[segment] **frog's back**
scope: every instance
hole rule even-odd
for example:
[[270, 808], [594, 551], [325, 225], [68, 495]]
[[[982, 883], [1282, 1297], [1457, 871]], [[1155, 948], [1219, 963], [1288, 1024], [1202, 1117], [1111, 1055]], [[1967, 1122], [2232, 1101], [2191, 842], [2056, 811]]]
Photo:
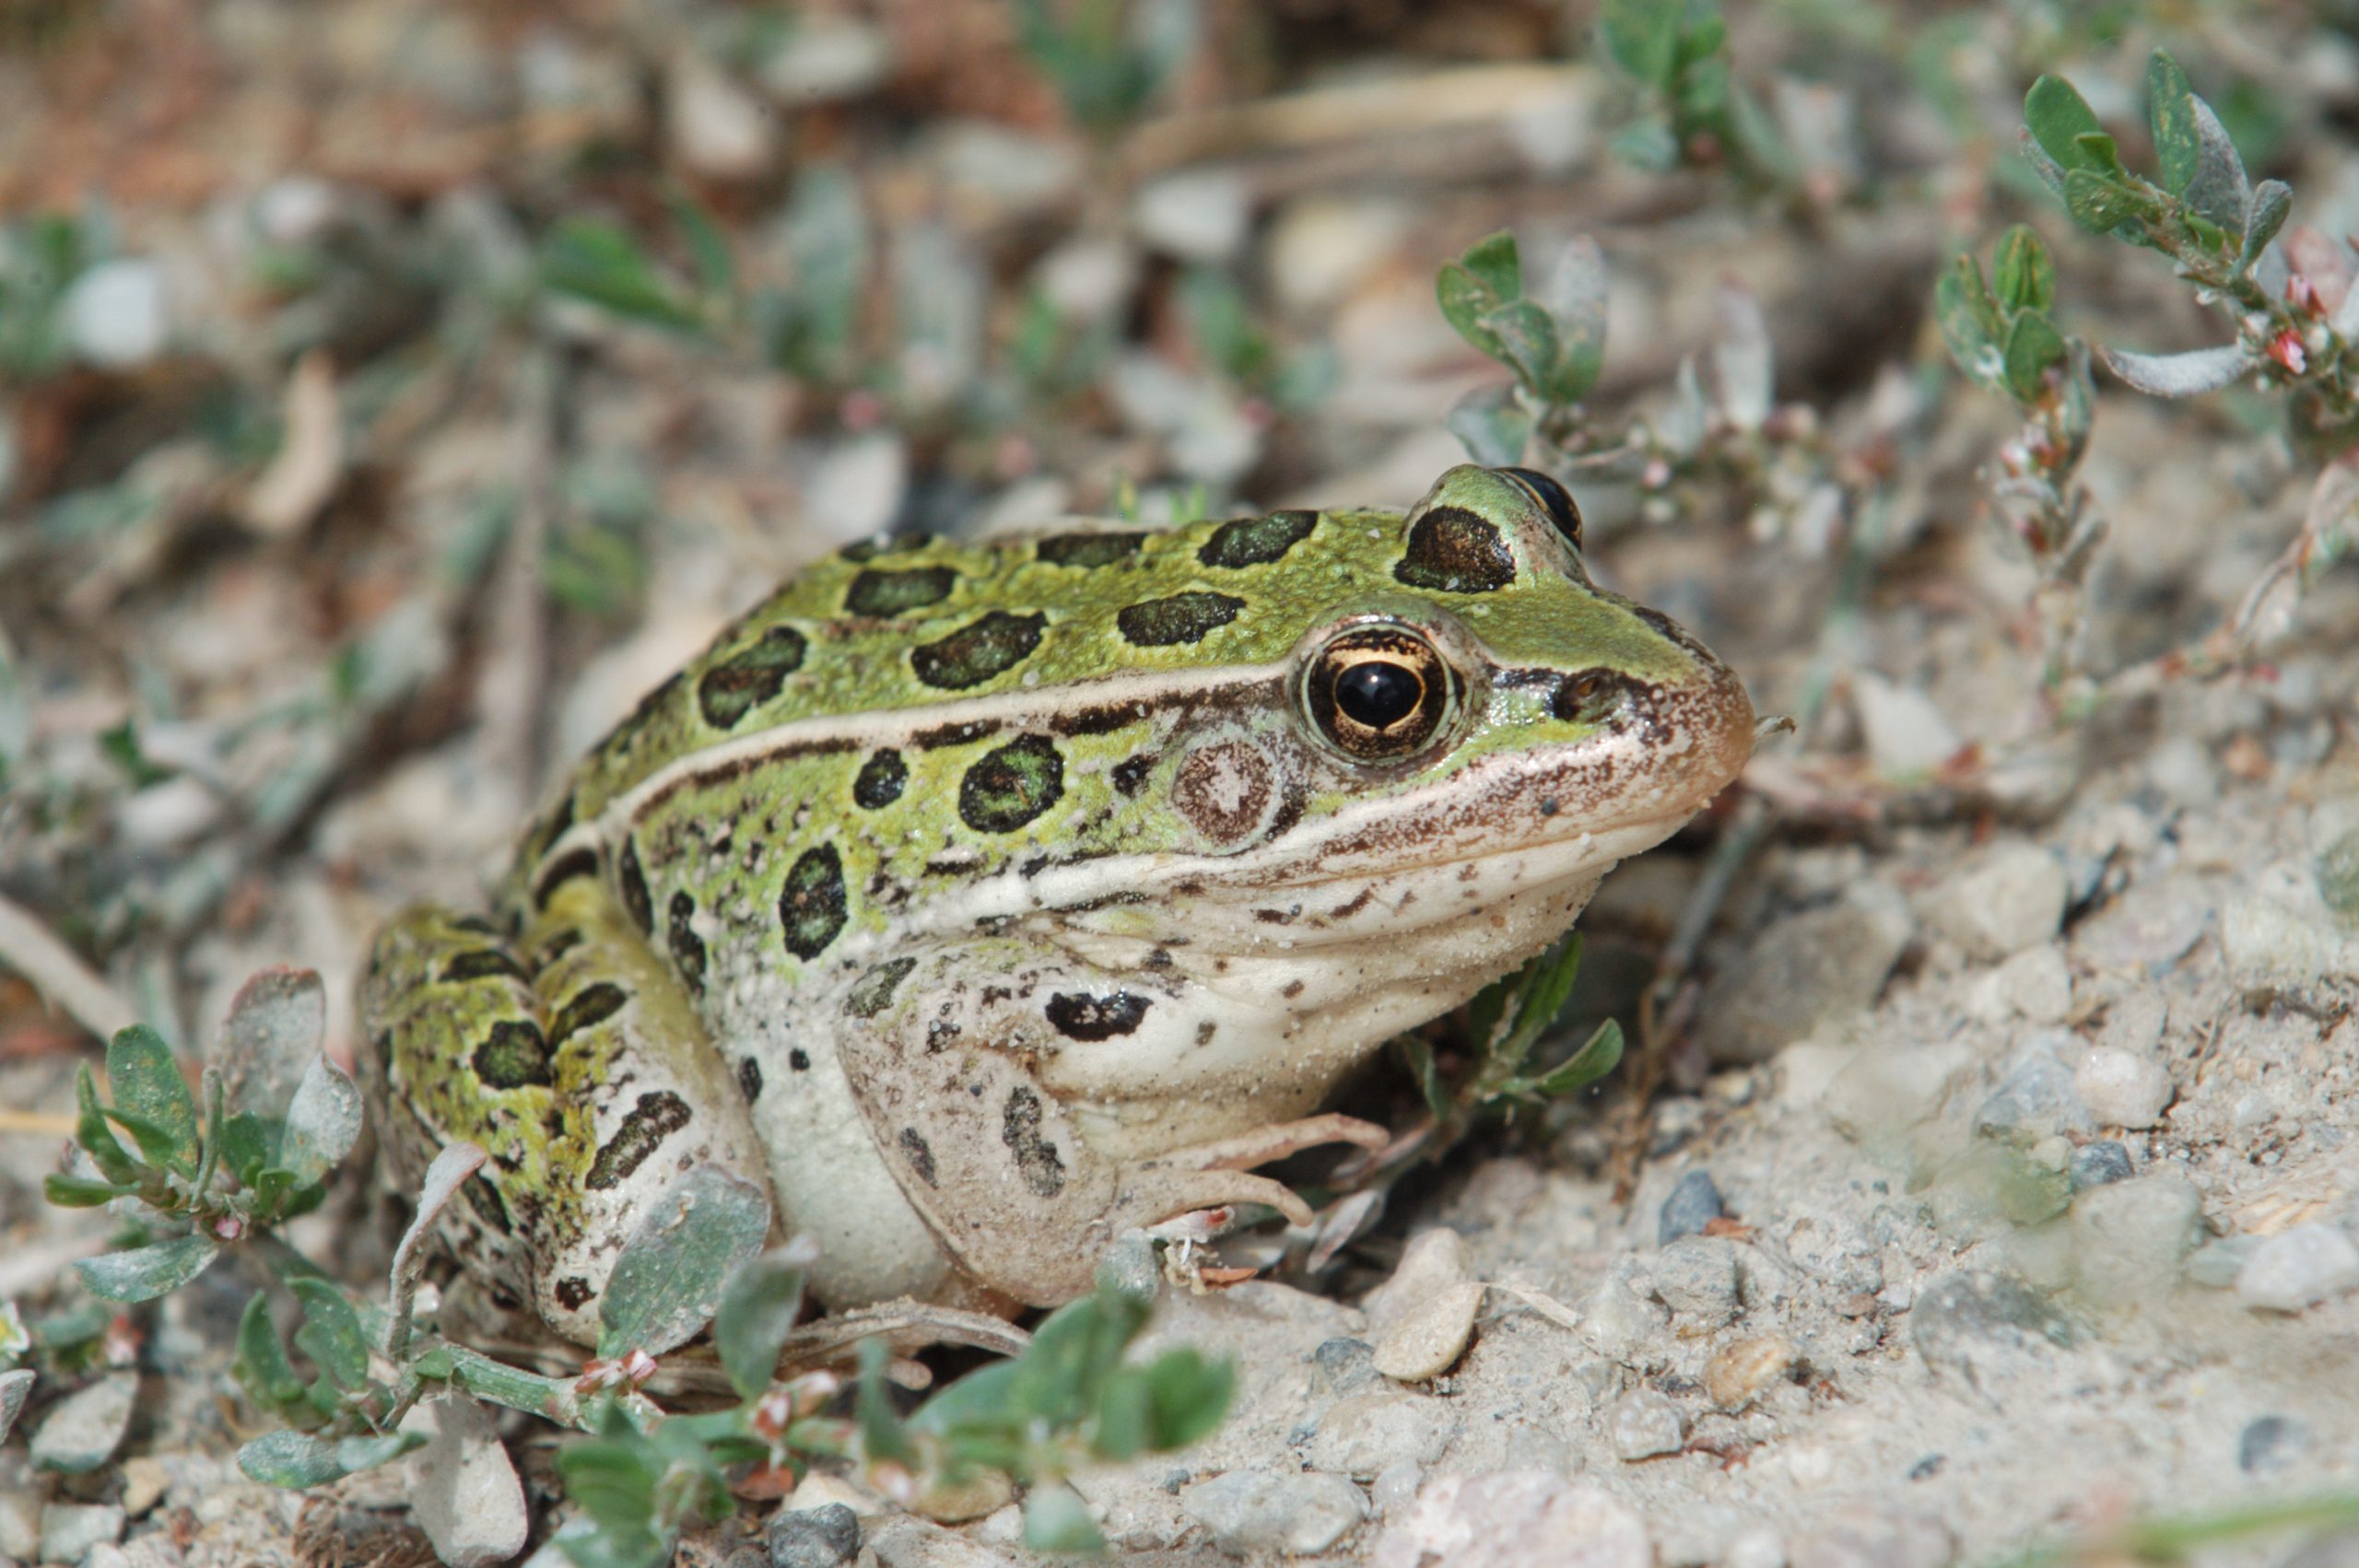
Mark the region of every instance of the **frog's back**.
[[1370, 532], [1398, 532], [1398, 512], [1294, 510], [1151, 532], [1105, 522], [971, 544], [924, 536], [859, 543], [799, 572], [722, 632], [706, 650], [643, 698], [581, 764], [567, 792], [542, 818], [523, 844], [518, 870], [526, 872], [559, 837], [676, 761], [791, 725], [809, 730], [814, 746], [829, 743], [829, 721], [933, 707], [1144, 672], [1269, 664], [1285, 659], [1309, 623], [1341, 594], [1382, 586], [1381, 554], [1367, 548]]

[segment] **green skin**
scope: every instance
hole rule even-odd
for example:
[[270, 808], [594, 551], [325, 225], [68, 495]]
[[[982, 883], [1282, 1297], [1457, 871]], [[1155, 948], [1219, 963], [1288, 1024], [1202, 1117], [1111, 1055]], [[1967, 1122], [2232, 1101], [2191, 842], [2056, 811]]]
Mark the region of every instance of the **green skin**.
[[785, 1229], [818, 1239], [817, 1294], [838, 1309], [908, 1293], [967, 1305], [1051, 1304], [1086, 1290], [1095, 1258], [1120, 1232], [1198, 1210], [1262, 1202], [1307, 1220], [1298, 1198], [1246, 1167], [1320, 1141], [1381, 1142], [1382, 1129], [1315, 1111], [1343, 1074], [1397, 1031], [1441, 1012], [1555, 938], [1612, 862], [1668, 835], [1736, 775], [1751, 747], [1752, 708], [1728, 669], [1670, 622], [1589, 583], [1569, 500], [1544, 479], [1461, 466], [1411, 509], [1284, 513], [1153, 532], [1073, 532], [969, 545], [920, 539], [855, 546], [792, 579], [650, 696], [585, 760], [522, 846], [492, 924], [430, 908], [405, 912], [379, 939], [363, 992], [366, 1081], [398, 1177], [413, 1183], [442, 1143], [471, 1139], [492, 1157], [444, 1219], [444, 1236], [501, 1306], [531, 1305], [562, 1335], [588, 1343], [614, 1251], [640, 1211], [692, 1164], [710, 1160], [770, 1189]]

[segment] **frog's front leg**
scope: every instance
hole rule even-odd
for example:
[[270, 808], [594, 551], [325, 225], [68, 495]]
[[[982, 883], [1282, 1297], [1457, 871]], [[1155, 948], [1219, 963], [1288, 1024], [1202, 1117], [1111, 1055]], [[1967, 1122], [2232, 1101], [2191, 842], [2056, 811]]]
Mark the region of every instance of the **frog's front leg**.
[[[1089, 1290], [1097, 1258], [1122, 1233], [1195, 1211], [1245, 1203], [1268, 1205], [1306, 1224], [1312, 1211], [1284, 1184], [1242, 1168], [1329, 1141], [1381, 1147], [1383, 1129], [1332, 1114], [1245, 1129], [1227, 1137], [1159, 1140], [1132, 1126], [1127, 1158], [1091, 1146], [1074, 1109], [1044, 1085], [1044, 1059], [1063, 1049], [1112, 1047], [1152, 986], [1174, 987], [1168, 978], [1112, 973], [1082, 964], [1052, 947], [1003, 938], [897, 957], [871, 966], [849, 989], [840, 1007], [839, 1059], [872, 1135], [895, 1177], [956, 1267], [977, 1284], [1033, 1305], [1056, 1305]], [[1101, 1016], [1057, 1024], [1057, 1004], [1070, 998], [1111, 999]]]

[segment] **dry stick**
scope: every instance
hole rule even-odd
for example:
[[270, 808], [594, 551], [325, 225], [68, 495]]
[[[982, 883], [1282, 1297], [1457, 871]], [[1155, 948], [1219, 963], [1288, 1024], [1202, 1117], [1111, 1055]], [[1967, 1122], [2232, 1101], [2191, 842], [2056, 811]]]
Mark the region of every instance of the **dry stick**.
[[139, 1021], [137, 1012], [117, 993], [77, 954], [27, 909], [0, 895], [0, 965], [25, 977], [58, 1009], [101, 1040]]
[[[1628, 1204], [1636, 1189], [1638, 1166], [1651, 1138], [1654, 1096], [1667, 1071], [1667, 1044], [1690, 1019], [1699, 996], [1691, 974], [1702, 942], [1735, 880], [1767, 835], [1775, 811], [1766, 796], [1751, 792], [1740, 804], [1682, 912], [1640, 1003], [1638, 1038], [1623, 1113], [1625, 1124], [1609, 1159], [1615, 1202]], [[1791, 725], [1807, 744], [1826, 708], [1842, 661], [1840, 649], [1850, 645], [1888, 520], [1889, 502], [1881, 489], [1864, 497], [1859, 525], [1852, 533], [1810, 673], [1798, 697]]]

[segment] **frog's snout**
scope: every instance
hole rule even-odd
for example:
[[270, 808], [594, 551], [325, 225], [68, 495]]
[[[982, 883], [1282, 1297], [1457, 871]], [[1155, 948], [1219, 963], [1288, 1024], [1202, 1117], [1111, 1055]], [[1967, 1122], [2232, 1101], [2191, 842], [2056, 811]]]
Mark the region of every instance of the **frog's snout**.
[[1658, 720], [1669, 735], [1687, 737], [1698, 783], [1707, 786], [1703, 799], [1708, 799], [1737, 779], [1751, 756], [1756, 728], [1755, 712], [1741, 679], [1716, 659], [1709, 659], [1692, 681], [1663, 690]]

